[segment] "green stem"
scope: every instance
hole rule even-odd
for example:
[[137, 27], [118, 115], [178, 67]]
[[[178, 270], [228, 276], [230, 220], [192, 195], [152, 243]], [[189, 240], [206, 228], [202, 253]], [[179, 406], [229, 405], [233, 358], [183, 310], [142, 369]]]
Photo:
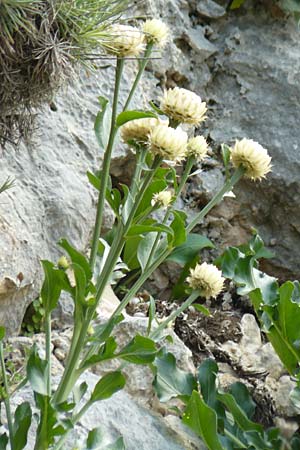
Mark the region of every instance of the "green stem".
[[135, 169], [132, 180], [131, 187], [130, 191], [133, 198], [134, 199], [138, 190], [140, 183], [140, 179], [143, 168], [143, 164], [144, 164], [147, 151], [145, 149], [141, 148], [140, 148], [136, 156], [136, 164]]
[[[176, 191], [176, 201], [179, 197], [180, 196], [184, 186], [190, 174], [190, 172], [195, 161], [194, 157], [189, 157], [187, 160], [184, 171], [182, 175], [180, 183]], [[150, 265], [151, 263], [156, 250], [159, 243], [162, 232], [158, 232], [155, 240], [150, 252], [148, 262], [146, 266], [146, 270]], [[165, 216], [162, 223], [164, 225], [166, 224], [172, 212], [172, 205], [166, 212]]]
[[4, 402], [6, 413], [8, 426], [9, 434], [9, 438], [10, 442], [11, 450], [14, 450], [14, 442], [13, 427], [13, 423], [11, 410], [10, 406], [9, 391], [7, 377], [4, 359], [3, 348], [3, 344], [4, 343], [0, 342], [0, 357], [2, 374], [3, 378], [4, 392]]
[[235, 436], [225, 428], [224, 429], [224, 434], [236, 444], [240, 447], [238, 448], [244, 448], [244, 449], [248, 448], [246, 445]]
[[152, 333], [150, 333], [149, 337], [153, 339], [157, 338], [163, 330], [167, 327], [169, 323], [173, 321], [197, 299], [201, 294], [199, 291], [193, 291], [192, 293], [184, 303], [176, 310], [171, 313], [167, 319], [162, 322]]
[[137, 195], [133, 206], [125, 225], [119, 224], [119, 230], [108, 255], [103, 272], [102, 272], [96, 287], [95, 304], [90, 308], [88, 313], [81, 326], [80, 333], [76, 344], [74, 348], [73, 355], [65, 369], [63, 376], [53, 399], [54, 403], [58, 404], [65, 400], [66, 400], [80, 373], [77, 369], [78, 363], [85, 341], [88, 327], [93, 317], [102, 295], [117, 261], [122, 251], [125, 242], [124, 237], [128, 232], [137, 210], [146, 190], [150, 185], [154, 175], [155, 171], [160, 164], [162, 160], [160, 157], [156, 157], [153, 162], [151, 169], [145, 178], [143, 185]]
[[148, 43], [145, 51], [143, 60], [139, 60], [139, 69], [134, 82], [123, 109], [123, 111], [126, 111], [129, 107], [139, 82], [145, 69], [149, 59], [149, 57], [152, 51], [153, 47], [153, 43]]
[[234, 185], [241, 179], [245, 172], [245, 169], [240, 166], [234, 173], [232, 177], [228, 180], [218, 192], [212, 199], [195, 217], [186, 228], [187, 234], [199, 223], [200, 223], [210, 210], [215, 206], [221, 202], [224, 196], [227, 192], [231, 191]]
[[60, 450], [65, 442], [70, 433], [78, 422], [91, 406], [92, 404], [89, 400], [76, 415], [71, 420], [71, 422], [73, 426], [69, 428], [65, 434], [61, 437], [52, 449], [53, 450]]
[[51, 312], [50, 312], [46, 314], [45, 319], [45, 325], [46, 345], [46, 361], [48, 362], [47, 367], [47, 394], [50, 398], [51, 394]]
[[[149, 277], [159, 266], [172, 252], [174, 248], [166, 248], [164, 252], [159, 256], [157, 260], [153, 262], [149, 268], [142, 273], [140, 277], [128, 292], [120, 304], [116, 309], [112, 315], [111, 319], [121, 314], [123, 310], [128, 304]], [[244, 169], [238, 168], [234, 173], [230, 180], [227, 182], [213, 198], [194, 219], [186, 228], [186, 231], [189, 232], [197, 225], [214, 206], [220, 202], [226, 192], [232, 190], [233, 186], [237, 183], [244, 173]]]
[[115, 139], [118, 129], [115, 122], [116, 122], [118, 102], [122, 74], [124, 66], [124, 61], [121, 57], [117, 59], [115, 82], [112, 112], [109, 138], [103, 161], [99, 194], [97, 208], [95, 226], [94, 228], [92, 242], [90, 258], [90, 264], [92, 271], [95, 264], [97, 254], [99, 238], [100, 237], [106, 193], [108, 183], [110, 166], [112, 153]]

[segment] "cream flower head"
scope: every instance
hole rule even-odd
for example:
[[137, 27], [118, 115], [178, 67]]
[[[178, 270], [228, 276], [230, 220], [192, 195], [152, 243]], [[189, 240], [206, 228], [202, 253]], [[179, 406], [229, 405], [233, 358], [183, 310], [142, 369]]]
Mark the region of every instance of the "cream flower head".
[[159, 125], [154, 127], [150, 135], [150, 148], [151, 152], [155, 155], [160, 155], [163, 159], [171, 161], [177, 162], [185, 158], [188, 137], [186, 132], [179, 128], [175, 129], [163, 125]]
[[208, 145], [206, 139], [202, 136], [196, 136], [196, 137], [189, 139], [187, 146], [187, 156], [191, 156], [195, 157], [198, 161], [202, 161], [207, 155], [208, 149]]
[[267, 150], [258, 143], [250, 139], [245, 138], [239, 141], [236, 141], [235, 146], [231, 150], [231, 158], [233, 166], [237, 168], [242, 165], [246, 171], [244, 176], [253, 180], [259, 180], [266, 177], [264, 176], [271, 171], [271, 158], [268, 154]]
[[150, 136], [151, 132], [155, 126], [159, 125], [168, 126], [168, 120], [164, 121], [160, 119], [152, 118], [143, 118], [141, 119], [136, 119], [128, 122], [124, 124], [121, 128], [121, 137], [124, 142], [135, 141], [143, 143], [148, 141]]
[[169, 29], [167, 25], [162, 21], [158, 19], [153, 19], [151, 20], [147, 20], [144, 24], [142, 28], [142, 30], [145, 34], [145, 38], [146, 42], [155, 44], [162, 48], [164, 47], [167, 41], [169, 33]]
[[142, 32], [138, 29], [134, 27], [126, 25], [114, 24], [110, 27], [109, 31], [112, 37], [112, 38], [107, 49], [108, 52], [115, 55], [119, 57], [133, 57], [137, 56], [145, 49], [144, 40], [144, 36]]
[[157, 205], [163, 208], [166, 208], [171, 204], [172, 200], [172, 192], [168, 190], [165, 190], [154, 194], [152, 198], [151, 205], [153, 206]]
[[205, 120], [206, 116], [205, 115], [207, 110], [206, 103], [202, 101], [198, 95], [191, 91], [181, 88], [176, 87], [165, 91], [160, 105], [160, 109], [168, 115], [172, 119], [179, 122], [191, 125], [198, 125]]
[[192, 289], [200, 290], [202, 295], [207, 299], [211, 297], [215, 297], [222, 291], [225, 279], [222, 276], [222, 272], [215, 266], [211, 264], [204, 263], [196, 265], [194, 269], [190, 269], [190, 276], [186, 279]]

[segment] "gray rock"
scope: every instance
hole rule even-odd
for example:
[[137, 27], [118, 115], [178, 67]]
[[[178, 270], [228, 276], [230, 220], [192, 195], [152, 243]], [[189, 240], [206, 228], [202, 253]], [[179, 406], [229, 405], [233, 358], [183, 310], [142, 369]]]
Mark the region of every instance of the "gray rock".
[[199, 15], [203, 16], [204, 17], [214, 19], [218, 19], [224, 16], [226, 12], [225, 8], [222, 7], [222, 6], [215, 2], [211, 0], [204, 0], [198, 1], [196, 0], [194, 6], [192, 2], [192, 4]]
[[[175, 421], [165, 421], [161, 416], [152, 413], [135, 402], [129, 394], [124, 391], [120, 391], [108, 399], [94, 404], [83, 417], [77, 427], [72, 432], [63, 448], [66, 450], [71, 450], [75, 447], [80, 449], [85, 448], [85, 444], [87, 435], [90, 430], [97, 427], [101, 427], [105, 437], [105, 445], [112, 443], [122, 435], [127, 450], [196, 450], [204, 450], [204, 446], [190, 430], [180, 424], [176, 426], [176, 433], [173, 432], [174, 426], [169, 424]], [[33, 404], [32, 394], [30, 388], [26, 386], [14, 396], [12, 405], [13, 409], [19, 404], [24, 401], [28, 401]], [[89, 388], [89, 393], [100, 378], [90, 372], [81, 377], [80, 382], [87, 381]], [[34, 447], [34, 442], [36, 425], [33, 423], [30, 429], [28, 443], [25, 450], [32, 450]]]

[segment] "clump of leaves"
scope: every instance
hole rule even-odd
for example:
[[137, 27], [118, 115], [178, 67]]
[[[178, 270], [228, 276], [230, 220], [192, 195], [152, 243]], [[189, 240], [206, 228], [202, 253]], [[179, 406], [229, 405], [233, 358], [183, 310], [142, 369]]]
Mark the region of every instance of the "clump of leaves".
[[239, 382], [232, 384], [226, 392], [219, 388], [217, 381], [218, 369], [216, 362], [210, 359], [205, 360], [199, 367], [197, 376], [192, 375], [177, 368], [175, 357], [170, 353], [162, 352], [155, 360], [153, 364], [156, 374], [154, 385], [157, 394], [160, 401], [165, 402], [173, 398], [179, 398], [184, 404], [183, 411], [178, 410], [183, 422], [194, 431], [205, 444], [209, 450], [231, 450], [243, 448], [248, 449], [264, 450], [268, 449], [277, 450], [287, 449], [294, 450], [298, 449], [300, 441], [298, 436], [294, 435], [290, 442], [280, 435], [280, 430], [276, 428], [264, 429], [262, 425], [253, 421], [256, 405], [252, 399], [245, 385]]
[[38, 333], [44, 330], [44, 326], [45, 310], [43, 306], [41, 296], [40, 298], [35, 299], [29, 307], [25, 315], [22, 325], [22, 330], [25, 335], [31, 335], [34, 333]]
[[0, 102], [1, 106], [0, 121], [0, 145], [4, 146], [8, 143], [17, 144], [20, 139], [29, 140], [34, 128], [34, 108], [39, 108], [44, 104], [51, 101], [54, 95], [64, 82], [75, 74], [77, 65], [87, 64], [91, 67], [90, 60], [98, 57], [101, 50], [101, 44], [105, 45], [110, 38], [108, 28], [111, 23], [128, 6], [128, 0], [49, 0], [45, 1], [37, 0], [1, 0], [0, 5]]

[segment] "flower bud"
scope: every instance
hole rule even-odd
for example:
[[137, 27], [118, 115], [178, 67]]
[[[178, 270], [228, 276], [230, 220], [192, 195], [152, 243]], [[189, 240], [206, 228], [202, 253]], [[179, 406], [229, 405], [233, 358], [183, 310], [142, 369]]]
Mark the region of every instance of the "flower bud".
[[174, 87], [176, 88], [170, 89], [165, 91], [160, 105], [160, 109], [168, 115], [172, 119], [179, 122], [195, 126], [200, 124], [206, 117], [205, 115], [207, 110], [205, 101], [204, 103], [199, 96], [193, 92], [182, 88]]
[[193, 156], [198, 161], [202, 161], [207, 155], [208, 149], [208, 145], [206, 139], [202, 136], [196, 136], [196, 137], [189, 139], [187, 146], [187, 156]]
[[245, 177], [249, 178], [253, 180], [259, 180], [265, 178], [266, 174], [271, 171], [271, 158], [268, 154], [267, 150], [258, 143], [250, 139], [245, 138], [239, 141], [236, 141], [235, 145], [231, 151], [231, 159], [233, 166], [237, 168], [241, 166], [245, 168]]
[[161, 119], [151, 118], [144, 118], [142, 119], [136, 119], [128, 122], [124, 124], [121, 128], [121, 137], [124, 142], [134, 141], [143, 143], [148, 141], [150, 136], [151, 132], [155, 126], [160, 125], [168, 126], [168, 121], [162, 121]]
[[167, 41], [169, 33], [169, 29], [167, 25], [162, 21], [158, 19], [153, 19], [151, 20], [147, 20], [144, 24], [142, 29], [145, 34], [145, 39], [147, 43], [153, 43], [157, 45], [162, 48], [164, 47]]
[[152, 206], [158, 205], [159, 206], [163, 208], [166, 208], [171, 204], [172, 200], [172, 192], [168, 190], [165, 190], [154, 194], [151, 202]]
[[185, 157], [188, 137], [186, 132], [179, 128], [175, 129], [163, 125], [159, 125], [154, 127], [151, 133], [150, 138], [150, 148], [151, 152], [155, 155], [160, 155], [163, 159], [171, 161], [177, 162], [181, 160]]
[[68, 260], [65, 256], [61, 256], [57, 262], [58, 269], [59, 268], [64, 270], [68, 269], [69, 265], [70, 265]]
[[194, 269], [190, 269], [190, 276], [186, 279], [191, 288], [196, 290], [200, 290], [202, 295], [207, 299], [211, 297], [215, 297], [222, 291], [225, 279], [222, 276], [222, 272], [215, 266], [211, 264], [204, 263], [196, 265]]
[[108, 52], [115, 55], [119, 57], [133, 57], [137, 56], [145, 49], [144, 40], [144, 36], [142, 32], [136, 28], [131, 26], [125, 25], [115, 24], [110, 27], [109, 31], [112, 38], [107, 47]]

